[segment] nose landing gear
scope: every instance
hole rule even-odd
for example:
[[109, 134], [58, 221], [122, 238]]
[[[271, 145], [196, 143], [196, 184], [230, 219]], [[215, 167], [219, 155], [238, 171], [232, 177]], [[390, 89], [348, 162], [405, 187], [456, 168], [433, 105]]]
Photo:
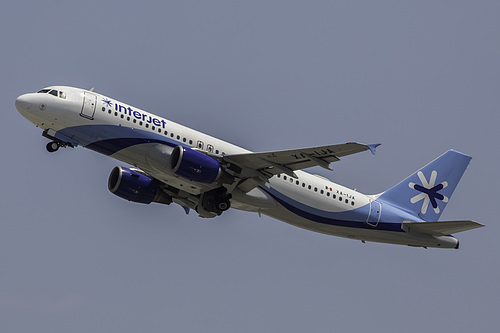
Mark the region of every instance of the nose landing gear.
[[59, 148], [64, 147], [62, 148], [69, 147], [67, 146], [74, 148], [72, 147], [78, 146], [77, 145], [74, 140], [72, 142], [72, 139], [60, 134], [58, 138], [55, 137], [55, 132], [56, 131], [48, 129], [50, 130], [45, 130], [41, 135], [51, 140], [53, 140], [46, 145], [47, 152], [54, 152], [58, 150]]
[[54, 152], [58, 150], [60, 146], [57, 142], [53, 141], [51, 142], [49, 142], [46, 146], [47, 151], [50, 152]]

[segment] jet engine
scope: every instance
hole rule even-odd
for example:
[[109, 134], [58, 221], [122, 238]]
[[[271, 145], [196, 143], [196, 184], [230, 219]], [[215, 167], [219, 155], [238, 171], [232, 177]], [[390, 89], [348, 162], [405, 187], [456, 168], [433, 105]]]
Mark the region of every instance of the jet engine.
[[202, 153], [187, 147], [176, 146], [172, 153], [170, 161], [172, 170], [175, 174], [192, 181], [209, 184], [216, 182], [220, 177], [222, 173], [219, 161]]
[[172, 198], [165, 194], [160, 188], [160, 183], [156, 180], [130, 169], [122, 167], [115, 167], [110, 174], [108, 181], [108, 189], [114, 194], [126, 200], [140, 203], [149, 204], [152, 202], [157, 202], [166, 204], [170, 204], [172, 202]]

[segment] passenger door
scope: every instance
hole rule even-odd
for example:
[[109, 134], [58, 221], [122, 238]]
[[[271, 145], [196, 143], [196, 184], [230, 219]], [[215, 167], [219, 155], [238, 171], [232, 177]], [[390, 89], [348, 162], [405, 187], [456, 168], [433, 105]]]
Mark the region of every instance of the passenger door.
[[95, 110], [96, 106], [97, 96], [96, 95], [89, 92], [84, 92], [84, 96], [82, 109], [80, 114], [81, 116], [89, 119], [93, 119], [94, 117]]

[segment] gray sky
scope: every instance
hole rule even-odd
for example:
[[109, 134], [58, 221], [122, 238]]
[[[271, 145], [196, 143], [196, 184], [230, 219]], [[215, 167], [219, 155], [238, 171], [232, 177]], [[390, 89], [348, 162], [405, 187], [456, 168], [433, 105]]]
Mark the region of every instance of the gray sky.
[[[5, 332], [300, 332], [363, 331], [406, 332], [481, 332], [497, 327], [500, 303], [499, 226], [493, 207], [499, 186], [499, 111], [500, 2], [487, 1], [216, 1], [107, 2], [7, 1], [0, 3], [2, 132], [3, 174], [0, 195], [0, 331]], [[203, 220], [177, 206], [130, 204], [107, 191], [107, 175], [119, 162], [79, 147], [48, 154], [40, 131], [15, 111], [16, 96], [55, 84], [88, 88], [255, 151], [292, 148], [346, 142], [383, 143], [375, 157], [368, 153], [347, 157], [333, 165], [334, 171], [310, 170], [369, 195], [385, 190], [451, 147], [474, 157], [441, 220], [475, 219], [488, 227], [459, 234], [461, 250], [438, 250], [359, 242], [310, 232], [258, 215], [233, 210], [214, 220]]]

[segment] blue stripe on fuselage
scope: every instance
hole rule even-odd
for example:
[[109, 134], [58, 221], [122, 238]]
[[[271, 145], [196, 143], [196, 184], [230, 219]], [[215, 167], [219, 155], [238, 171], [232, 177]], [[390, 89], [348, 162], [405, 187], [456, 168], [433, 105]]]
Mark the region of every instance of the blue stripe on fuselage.
[[147, 143], [159, 143], [174, 147], [182, 144], [163, 135], [154, 133], [140, 129], [123, 126], [105, 125], [86, 125], [82, 126], [69, 127], [57, 132], [76, 140], [81, 145], [87, 148], [106, 155], [111, 155], [121, 150], [135, 145]]
[[[288, 197], [273, 188], [269, 189], [264, 187], [260, 188], [265, 191], [275, 199], [278, 203], [291, 212], [305, 219], [319, 223], [335, 226], [354, 228], [372, 230], [379, 230], [399, 232], [404, 232], [401, 228], [401, 223], [397, 223], [379, 222], [376, 227], [367, 224], [359, 218], [366, 216], [369, 209], [369, 204], [354, 210], [343, 212], [328, 212], [313, 208]], [[346, 218], [349, 216], [355, 218], [351, 220]], [[355, 216], [359, 217], [357, 220]]]
[[150, 139], [142, 138], [121, 138], [117, 139], [109, 139], [95, 142], [84, 147], [92, 150], [109, 156], [123, 149], [133, 146], [141, 144], [152, 143], [159, 143], [170, 146], [175, 147], [177, 144], [172, 144], [163, 140]]

